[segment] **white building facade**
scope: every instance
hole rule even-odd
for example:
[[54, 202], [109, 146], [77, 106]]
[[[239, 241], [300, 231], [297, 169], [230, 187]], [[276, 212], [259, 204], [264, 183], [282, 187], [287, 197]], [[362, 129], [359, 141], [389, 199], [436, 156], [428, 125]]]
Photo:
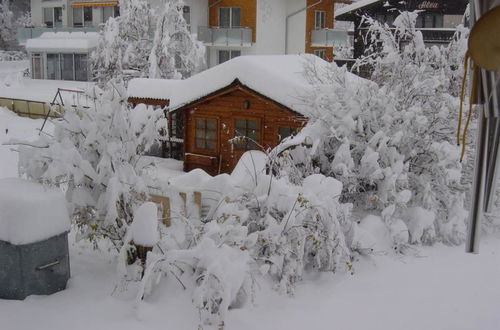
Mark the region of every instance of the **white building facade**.
[[[207, 48], [207, 65], [211, 67], [240, 55], [263, 55], [313, 53], [327, 60], [333, 60], [333, 45], [344, 37], [343, 33], [339, 35], [333, 30], [334, 0], [184, 0], [184, 16], [192, 31]], [[31, 0], [32, 28], [26, 28], [19, 32], [20, 41], [29, 46], [26, 40], [40, 37], [43, 32], [96, 32], [109, 17], [119, 16], [119, 1], [35, 0]], [[65, 80], [69, 75], [48, 75], [48, 59], [53, 57], [50, 49], [44, 50], [38, 47], [41, 43], [36, 43], [38, 48], [27, 47], [32, 57], [32, 78], [51, 79], [55, 76]], [[151, 6], [159, 8], [165, 0], [147, 0]], [[42, 58], [42, 69], [37, 70], [39, 63], [37, 58]], [[87, 54], [93, 49], [89, 48]], [[64, 37], [70, 38], [71, 34]]]

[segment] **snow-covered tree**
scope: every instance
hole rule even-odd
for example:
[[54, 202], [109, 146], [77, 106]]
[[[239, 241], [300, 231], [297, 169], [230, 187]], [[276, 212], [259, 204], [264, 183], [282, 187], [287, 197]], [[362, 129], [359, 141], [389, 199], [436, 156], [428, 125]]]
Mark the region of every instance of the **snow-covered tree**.
[[92, 53], [91, 60], [92, 71], [96, 81], [103, 87], [110, 80], [116, 78], [127, 80], [127, 75], [147, 77], [148, 73], [148, 58], [151, 51], [152, 41], [151, 35], [155, 25], [155, 16], [147, 1], [143, 0], [122, 0], [120, 3], [120, 16], [116, 18], [107, 20], [100, 34], [99, 43], [97, 49]]
[[182, 10], [184, 5], [183, 0], [170, 0], [165, 3], [165, 6], [157, 19], [157, 24], [149, 61], [149, 77], [154, 78], [177, 79], [189, 76], [203, 68], [204, 62], [205, 49], [202, 42], [198, 41], [194, 35], [190, 32], [188, 25], [183, 16]]
[[[369, 18], [365, 18], [370, 27], [368, 33], [377, 42], [372, 45], [372, 52], [359, 61], [358, 65], [369, 65], [373, 70], [372, 78], [376, 83], [369, 82], [361, 83], [346, 78], [345, 68], [338, 68], [334, 63], [321, 73], [311, 65], [305, 71], [315, 88], [305, 101], [311, 105], [311, 128], [306, 128], [304, 134], [318, 137], [319, 145], [309, 159], [310, 166], [301, 165], [298, 173], [304, 176], [318, 170], [338, 179], [344, 183], [343, 201], [353, 202], [359, 209], [379, 211], [391, 230], [397, 247], [408, 243], [408, 239], [400, 241], [400, 229], [408, 227], [411, 242], [432, 242], [437, 238], [444, 242], [457, 244], [463, 240], [465, 231], [464, 188], [460, 182], [462, 169], [455, 134], [458, 114], [457, 79], [461, 72], [460, 65], [465, 49], [457, 46], [463, 44], [463, 34], [447, 47], [425, 47], [421, 32], [415, 29], [416, 13], [404, 12], [395, 21], [395, 31]], [[413, 218], [409, 213], [412, 207], [417, 207], [429, 212], [434, 218], [430, 225], [412, 223]]]
[[133, 76], [157, 78], [183, 78], [195, 73], [203, 68], [205, 48], [190, 32], [182, 13], [183, 2], [179, 0], [167, 0], [159, 14], [151, 9], [147, 1], [143, 0], [120, 1], [120, 16], [114, 19], [109, 19], [105, 24], [100, 34], [99, 43], [91, 58], [92, 72], [101, 86], [111, 79], [116, 78], [127, 80]]
[[15, 18], [13, 13], [10, 9], [10, 4], [9, 0], [1, 0], [0, 7], [0, 50], [9, 50], [12, 46], [13, 43], [16, 39], [17, 26]]
[[138, 107], [132, 110], [124, 98], [126, 90], [114, 83], [113, 87], [103, 92], [96, 88], [92, 92], [95, 99], [95, 107], [85, 108], [66, 107], [63, 120], [54, 122], [55, 127], [54, 136], [41, 136], [40, 140], [30, 146], [20, 148], [20, 156], [19, 163], [20, 173], [32, 180], [64, 188], [73, 219], [83, 237], [91, 239], [105, 238], [110, 240], [117, 249], [121, 248], [128, 228], [132, 221], [134, 211], [148, 196], [144, 175], [138, 161], [142, 154], [150, 147], [157, 137], [159, 128], [164, 123], [160, 120], [161, 112]]

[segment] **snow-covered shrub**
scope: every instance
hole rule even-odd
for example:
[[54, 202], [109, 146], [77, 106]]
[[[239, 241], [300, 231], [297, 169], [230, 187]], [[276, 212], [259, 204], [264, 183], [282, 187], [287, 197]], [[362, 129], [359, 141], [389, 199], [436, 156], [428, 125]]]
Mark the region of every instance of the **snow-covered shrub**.
[[30, 147], [20, 147], [19, 166], [20, 173], [32, 180], [63, 187], [66, 191], [66, 196], [73, 219], [84, 238], [95, 239], [101, 237], [111, 240], [117, 249], [122, 247], [127, 230], [133, 219], [133, 212], [147, 197], [148, 193], [143, 174], [138, 162], [143, 152], [147, 150], [158, 136], [159, 127], [164, 124], [161, 119], [161, 111], [154, 111], [141, 105], [132, 110], [124, 99], [125, 91], [120, 85], [115, 85], [104, 92], [96, 88], [91, 92], [95, 98], [95, 106], [89, 107], [66, 108], [63, 119], [59, 121], [54, 121], [55, 129], [53, 136], [42, 135], [39, 140]]
[[[148, 256], [147, 264], [138, 297], [142, 298], [149, 293], [161, 277], [178, 282], [191, 292], [194, 305], [200, 312], [201, 323], [223, 326], [225, 312], [230, 308], [239, 308], [253, 299], [255, 279], [269, 278], [279, 292], [293, 294], [296, 284], [306, 271], [352, 271], [350, 245], [357, 230], [350, 220], [351, 205], [338, 202], [343, 185], [335, 179], [319, 174], [312, 175], [304, 179], [301, 185], [297, 185], [284, 178], [277, 179], [266, 173], [267, 156], [257, 150], [244, 154], [232, 175], [223, 174], [212, 178], [203, 178], [195, 171], [184, 176], [196, 178], [196, 189], [209, 192], [216, 190], [222, 193], [215, 199], [205, 219], [177, 217], [172, 219], [172, 227], [162, 229], [162, 239]], [[178, 184], [192, 181], [183, 178]]]
[[[460, 183], [462, 166], [459, 160], [459, 150], [456, 146], [455, 129], [458, 115], [457, 80], [462, 71], [459, 64], [465, 50], [461, 48], [464, 44], [462, 32], [448, 47], [425, 47], [421, 32], [415, 29], [416, 13], [403, 12], [395, 21], [395, 32], [368, 17], [364, 19], [370, 24], [369, 35], [377, 41], [370, 54], [358, 61], [358, 65], [370, 65], [373, 70], [372, 80], [376, 82], [359, 82], [346, 73], [346, 69], [333, 64], [325, 69], [321, 69], [308, 62], [304, 73], [314, 87], [304, 101], [311, 105], [310, 124], [293, 140], [296, 145], [303, 144], [304, 138], [309, 136], [314, 142], [307, 152], [307, 157], [300, 157], [300, 167], [309, 170], [297, 172], [304, 177], [315, 171], [337, 178], [345, 185], [341, 201], [354, 203], [355, 207], [367, 210], [378, 210], [393, 233], [395, 241], [403, 242], [398, 233], [405, 228], [405, 207], [422, 207], [435, 215], [434, 230], [428, 230], [423, 239], [427, 244], [435, 241], [434, 232], [441, 241], [457, 244], [463, 240], [465, 231], [464, 188]], [[292, 156], [291, 167], [296, 167], [297, 162]], [[291, 172], [287, 170], [279, 174], [287, 177]], [[303, 159], [309, 159], [304, 165]]]

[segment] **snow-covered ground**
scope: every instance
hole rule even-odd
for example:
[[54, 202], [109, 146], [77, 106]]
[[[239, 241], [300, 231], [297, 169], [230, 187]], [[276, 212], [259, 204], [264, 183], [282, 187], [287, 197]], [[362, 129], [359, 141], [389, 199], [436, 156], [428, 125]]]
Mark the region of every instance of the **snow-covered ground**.
[[[362, 258], [355, 263], [353, 275], [329, 274], [309, 275], [299, 284], [294, 297], [281, 296], [264, 281], [257, 283], [256, 301], [250, 306], [230, 311], [226, 320], [226, 329], [248, 330], [340, 329], [420, 330], [469, 329], [493, 330], [500, 329], [500, 239], [488, 237], [482, 240], [480, 255], [465, 254], [463, 247], [449, 247], [440, 245], [415, 249], [413, 255], [401, 256], [388, 252]], [[103, 251], [97, 252], [85, 243], [74, 243], [73, 234], [70, 242], [71, 277], [66, 290], [50, 296], [32, 296], [23, 301], [0, 300], [0, 329], [16, 330], [33, 329], [121, 329], [177, 329], [198, 329], [199, 317], [191, 302], [191, 296], [173, 281], [164, 281], [143, 303], [136, 304], [133, 289], [126, 292], [116, 285], [116, 267], [113, 254]], [[5, 109], [0, 109], [0, 144], [14, 138], [35, 139], [42, 121], [18, 117]], [[17, 173], [17, 154], [8, 146], [0, 145], [0, 177], [15, 177]], [[158, 162], [164, 165], [165, 170], [156, 174], [159, 179], [167, 179], [180, 174], [180, 162], [167, 160]], [[156, 161], [147, 157], [145, 161]]]
[[[45, 102], [52, 102], [57, 92], [58, 88], [73, 90], [85, 90], [94, 85], [88, 82], [49, 80], [40, 80], [28, 78], [23, 76], [23, 71], [29, 68], [29, 61], [0, 61], [0, 97]], [[89, 100], [77, 93], [67, 92], [61, 92], [62, 96], [64, 100], [65, 104], [91, 105]]]

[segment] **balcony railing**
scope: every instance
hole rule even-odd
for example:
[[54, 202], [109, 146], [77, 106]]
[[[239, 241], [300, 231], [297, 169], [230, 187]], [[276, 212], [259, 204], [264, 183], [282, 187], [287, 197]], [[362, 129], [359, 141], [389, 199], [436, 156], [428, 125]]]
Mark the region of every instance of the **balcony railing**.
[[425, 42], [443, 43], [447, 43], [451, 41], [453, 37], [456, 32], [456, 29], [450, 28], [418, 28], [416, 29], [422, 32], [423, 38]]
[[42, 33], [47, 32], [94, 32], [98, 31], [98, 27], [93, 27], [87, 26], [89, 27], [56, 27], [54, 28], [42, 27], [20, 28], [17, 33], [17, 39], [20, 44], [25, 44], [28, 39], [39, 37]]
[[333, 47], [348, 46], [348, 33], [346, 30], [326, 29], [322, 29], [318, 30], [313, 30], [311, 36], [311, 47]]
[[[449, 43], [452, 39], [457, 30], [454, 28], [448, 28], [439, 27], [435, 28], [416, 28], [416, 30], [421, 32], [425, 43]], [[361, 33], [365, 35], [369, 28], [360, 28]], [[391, 28], [391, 31], [395, 31], [395, 28]]]
[[252, 44], [252, 29], [244, 27], [234, 28], [208, 27], [203, 27], [199, 26], [198, 29], [198, 39], [208, 46], [231, 46], [250, 47]]

